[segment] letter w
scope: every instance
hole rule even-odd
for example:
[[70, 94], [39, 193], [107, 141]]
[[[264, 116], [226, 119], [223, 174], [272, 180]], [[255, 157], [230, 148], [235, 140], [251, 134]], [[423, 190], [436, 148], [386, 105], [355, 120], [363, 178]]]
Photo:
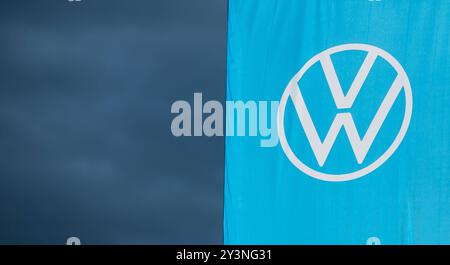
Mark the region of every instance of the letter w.
[[[404, 84], [404, 81], [398, 74], [387, 94], [383, 100], [362, 140], [359, 134], [351, 114], [349, 113], [338, 113], [335, 117], [329, 130], [323, 142], [321, 141], [303, 98], [297, 82], [291, 83], [294, 87], [290, 89], [290, 96], [293, 102], [300, 121], [319, 165], [323, 166], [332, 148], [341, 129], [344, 128], [358, 163], [361, 164], [364, 160], [371, 146], [383, 123], [400, 92]], [[339, 109], [351, 107], [359, 92], [377, 56], [369, 52], [366, 57], [351, 86], [348, 93], [344, 96], [343, 91], [339, 83], [337, 76], [329, 55], [325, 55], [320, 59], [325, 75], [336, 105]]]

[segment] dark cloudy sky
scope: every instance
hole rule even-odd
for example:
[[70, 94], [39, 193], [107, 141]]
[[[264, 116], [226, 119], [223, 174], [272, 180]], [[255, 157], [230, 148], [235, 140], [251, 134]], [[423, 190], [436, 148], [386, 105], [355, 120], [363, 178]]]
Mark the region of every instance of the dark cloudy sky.
[[170, 131], [172, 101], [180, 99], [192, 101], [194, 92], [203, 92], [205, 98], [223, 100], [225, 95], [226, 65], [226, 0], [84, 0], [78, 3], [71, 3], [66, 0], [12, 0], [0, 2], [0, 244], [64, 244], [67, 237], [78, 236], [83, 244], [178, 243], [222, 243], [223, 165], [223, 138], [175, 138]]

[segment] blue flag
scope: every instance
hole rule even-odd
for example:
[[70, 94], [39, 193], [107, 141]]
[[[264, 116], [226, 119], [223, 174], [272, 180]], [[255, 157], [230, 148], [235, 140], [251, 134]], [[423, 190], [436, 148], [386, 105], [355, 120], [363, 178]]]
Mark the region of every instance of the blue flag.
[[225, 184], [224, 239], [226, 244], [450, 244], [450, 62], [450, 2], [446, 0], [250, 0], [229, 0], [228, 30], [227, 123]]

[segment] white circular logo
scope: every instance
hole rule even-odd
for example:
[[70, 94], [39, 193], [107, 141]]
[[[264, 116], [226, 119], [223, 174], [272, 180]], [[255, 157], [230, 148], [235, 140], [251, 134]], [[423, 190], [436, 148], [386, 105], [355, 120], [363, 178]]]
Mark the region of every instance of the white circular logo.
[[[278, 130], [281, 145], [286, 155], [293, 165], [306, 174], [314, 178], [326, 181], [347, 181], [359, 178], [373, 171], [383, 164], [398, 148], [406, 133], [411, 119], [413, 103], [410, 82], [402, 66], [392, 55], [377, 47], [365, 44], [345, 44], [330, 48], [312, 57], [291, 80], [283, 93], [280, 103], [277, 120]], [[324, 140], [320, 139], [298, 83], [309, 69], [315, 64], [320, 63], [337, 109], [342, 110], [351, 108], [377, 57], [382, 58], [391, 65], [396, 72], [396, 77], [389, 89], [363, 137], [360, 137], [352, 116], [350, 112], [340, 112], [336, 115]], [[319, 166], [323, 166], [342, 127], [347, 135], [358, 164], [362, 164], [372, 144], [398, 96], [403, 89], [405, 97], [405, 110], [403, 120], [400, 128], [391, 145], [372, 163], [355, 171], [342, 174], [329, 174], [311, 168], [301, 161], [293, 152], [286, 138], [284, 124], [286, 104], [291, 99], [300, 122]], [[343, 51], [363, 51], [367, 54], [348, 91], [344, 94], [330, 56]]]

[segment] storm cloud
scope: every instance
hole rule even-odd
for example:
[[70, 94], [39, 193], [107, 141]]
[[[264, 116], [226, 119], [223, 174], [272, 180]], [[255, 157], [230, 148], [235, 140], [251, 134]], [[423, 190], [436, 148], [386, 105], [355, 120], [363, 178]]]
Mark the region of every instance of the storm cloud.
[[0, 8], [0, 243], [21, 244], [64, 244], [67, 237], [78, 236], [83, 244], [222, 243], [223, 138], [192, 137], [176, 138], [170, 132], [172, 102], [181, 99], [191, 101], [194, 92], [202, 92], [206, 98], [224, 101], [226, 73], [226, 0], [169, 1], [121, 0], [87, 0], [72, 3], [62, 0], [22, 1], [2, 1]]

